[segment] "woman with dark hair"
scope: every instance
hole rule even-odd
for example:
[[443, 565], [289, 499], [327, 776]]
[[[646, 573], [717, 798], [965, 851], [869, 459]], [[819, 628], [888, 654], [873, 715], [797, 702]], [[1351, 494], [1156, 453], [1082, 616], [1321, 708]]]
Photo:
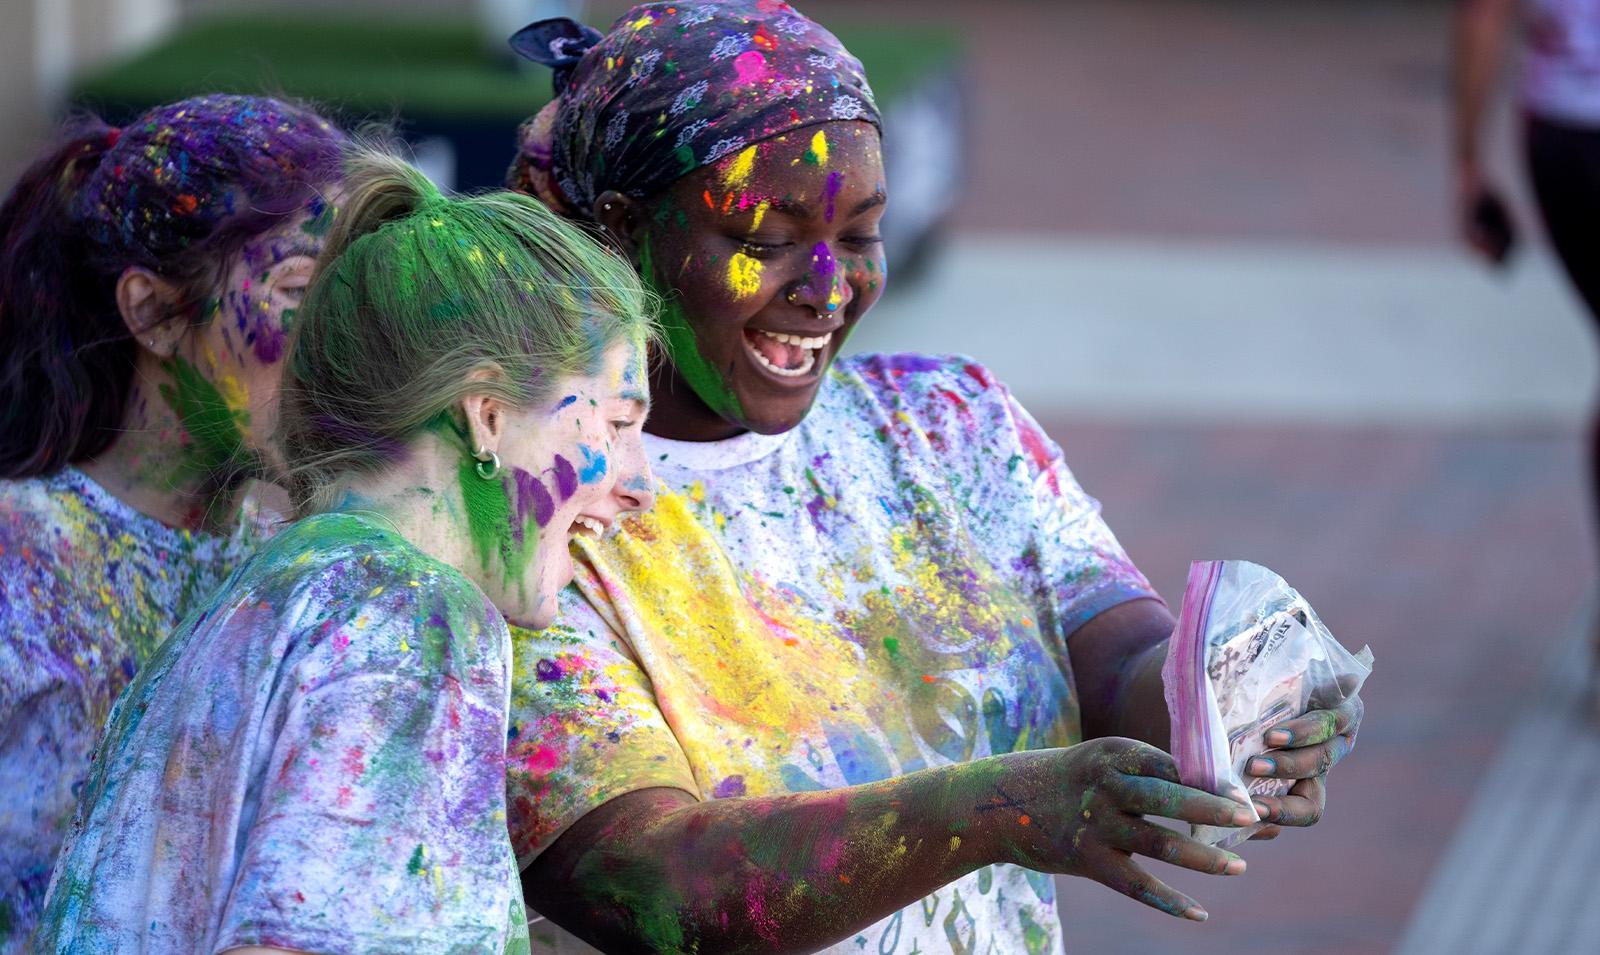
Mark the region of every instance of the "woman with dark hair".
[[1246, 807], [1177, 784], [1159, 672], [1174, 619], [1123, 551], [1049, 439], [985, 368], [966, 358], [905, 355], [836, 356], [887, 280], [878, 224], [887, 200], [876, 107], [859, 63], [823, 28], [776, 0], [634, 6], [604, 35], [564, 19], [533, 24], [512, 41], [524, 55], [555, 67], [556, 100], [526, 125], [511, 181], [570, 216], [599, 224], [664, 300], [665, 359], [656, 365], [645, 447], [665, 486], [653, 511], [586, 553], [556, 629], [519, 637], [508, 786], [511, 829], [530, 905], [548, 919], [532, 926], [535, 950], [697, 951], [1049, 952], [1063, 944], [1049, 872], [1087, 876], [1170, 914], [1203, 920], [1203, 909], [1132, 862], [1135, 853], [1208, 873], [1242, 873], [1242, 859], [1144, 819], [1147, 814], [1213, 824], [1311, 825], [1323, 809], [1323, 773], [1350, 750], [1361, 715], [1361, 700], [1272, 727], [1252, 773], [1297, 780], [1289, 794]]
[[19, 179], [0, 207], [0, 568], [0, 776], [8, 782], [0, 811], [0, 952], [16, 950], [36, 919], [53, 863], [110, 704], [172, 627], [221, 581], [260, 536], [260, 518], [240, 512], [246, 481], [265, 472], [288, 322], [304, 293], [333, 213], [346, 137], [325, 119], [301, 107], [258, 97], [209, 96], [152, 109], [122, 129], [85, 119]]
[[530, 198], [505, 192], [449, 200], [398, 158], [358, 155], [345, 178], [346, 199], [298, 321], [279, 429], [297, 520], [260, 547], [164, 641], [115, 705], [54, 874], [35, 944], [38, 952], [258, 953], [526, 952], [526, 918], [506, 828], [504, 764], [511, 669], [508, 623], [546, 627], [572, 574], [571, 537], [604, 535], [620, 513], [651, 504], [639, 431], [649, 403], [643, 362], [652, 327], [649, 300], [629, 264]]

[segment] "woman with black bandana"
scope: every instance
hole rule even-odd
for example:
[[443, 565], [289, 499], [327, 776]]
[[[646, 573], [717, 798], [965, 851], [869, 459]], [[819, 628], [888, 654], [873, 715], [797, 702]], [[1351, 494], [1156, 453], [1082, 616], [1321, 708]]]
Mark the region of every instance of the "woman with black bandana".
[[667, 351], [655, 368], [646, 448], [663, 486], [655, 510], [598, 545], [584, 544], [577, 585], [563, 597], [561, 628], [517, 637], [508, 809], [528, 902], [548, 919], [533, 926], [534, 949], [637, 951], [1043, 952], [1062, 946], [1049, 872], [1087, 876], [1170, 914], [1203, 920], [1204, 910], [1133, 863], [1135, 853], [1209, 873], [1240, 874], [1244, 861], [1146, 821], [1146, 814], [1206, 823], [1310, 825], [1322, 811], [1324, 772], [1351, 748], [1361, 714], [1360, 700], [1271, 728], [1257, 774], [1300, 780], [1286, 797], [1263, 797], [1253, 811], [1176, 783], [1159, 671], [1174, 619], [1124, 553], [1050, 440], [985, 368], [965, 358], [911, 355], [835, 357], [887, 280], [877, 225], [889, 195], [879, 151], [879, 116], [860, 64], [826, 31], [781, 2], [635, 6], [604, 36], [569, 21], [541, 21], [512, 40], [519, 52], [555, 68], [556, 100], [526, 125], [511, 181], [569, 216], [598, 224], [663, 298]]

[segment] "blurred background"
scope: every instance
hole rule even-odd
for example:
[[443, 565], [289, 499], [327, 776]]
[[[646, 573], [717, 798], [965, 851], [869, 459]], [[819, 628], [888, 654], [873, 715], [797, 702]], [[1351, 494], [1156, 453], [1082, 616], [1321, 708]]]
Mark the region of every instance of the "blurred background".
[[[1582, 427], [1597, 381], [1593, 331], [1547, 248], [1525, 192], [1510, 98], [1495, 109], [1490, 167], [1511, 187], [1525, 243], [1503, 270], [1486, 268], [1456, 244], [1447, 150], [1450, 0], [877, 0], [801, 2], [863, 58], [885, 109], [891, 207], [887, 244], [897, 277], [851, 347], [968, 353], [992, 367], [1045, 425], [1138, 563], [1175, 606], [1191, 558], [1247, 558], [1271, 566], [1299, 588], [1351, 649], [1370, 643], [1377, 658], [1359, 752], [1332, 775], [1328, 814], [1318, 828], [1247, 846], [1250, 874], [1228, 882], [1157, 867], [1211, 910], [1209, 924], [1181, 924], [1080, 880], [1060, 883], [1068, 951], [1230, 953], [1246, 948], [1277, 953], [1593, 952], [1600, 924], [1590, 890], [1600, 877], [1600, 749], [1580, 701], [1597, 576], [1583, 488]], [[0, 56], [0, 181], [7, 185], [70, 104], [88, 104], [116, 120], [152, 104], [211, 89], [270, 89], [399, 123], [431, 175], [460, 189], [494, 184], [510, 159], [514, 126], [548, 98], [548, 78], [508, 60], [502, 37], [534, 17], [575, 11], [604, 26], [624, 4], [445, 0], [6, 0]]]

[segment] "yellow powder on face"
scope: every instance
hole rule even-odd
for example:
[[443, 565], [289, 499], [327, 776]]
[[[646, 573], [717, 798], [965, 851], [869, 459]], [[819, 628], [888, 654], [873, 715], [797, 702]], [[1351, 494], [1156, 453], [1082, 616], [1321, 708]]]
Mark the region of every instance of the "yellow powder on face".
[[723, 178], [725, 187], [731, 191], [742, 191], [747, 183], [752, 172], [757, 147], [752, 145], [739, 153], [730, 164], [724, 174]]
[[754, 213], [751, 227], [752, 231], [759, 229], [770, 206], [769, 201], [762, 201], [756, 207]]
[[810, 150], [819, 165], [824, 165], [828, 162], [829, 154], [829, 145], [824, 131], [819, 130], [813, 137], [810, 144]]
[[729, 258], [727, 278], [729, 286], [736, 296], [742, 298], [753, 296], [760, 291], [761, 285], [762, 264], [757, 260], [740, 252]]

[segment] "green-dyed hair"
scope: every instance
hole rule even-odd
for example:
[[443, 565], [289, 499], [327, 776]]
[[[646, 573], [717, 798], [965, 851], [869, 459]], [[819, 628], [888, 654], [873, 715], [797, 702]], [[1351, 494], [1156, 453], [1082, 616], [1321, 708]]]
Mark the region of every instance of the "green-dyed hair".
[[449, 409], [469, 394], [485, 393], [517, 406], [552, 399], [561, 377], [597, 373], [606, 350], [626, 339], [643, 347], [654, 335], [654, 305], [628, 262], [533, 198], [504, 191], [448, 199], [410, 164], [380, 149], [363, 149], [349, 162], [344, 201], [295, 324], [292, 352], [283, 392], [279, 439], [288, 469], [290, 493], [300, 514], [325, 508], [334, 482], [340, 475], [374, 472], [395, 461], [423, 430], [452, 419]]

